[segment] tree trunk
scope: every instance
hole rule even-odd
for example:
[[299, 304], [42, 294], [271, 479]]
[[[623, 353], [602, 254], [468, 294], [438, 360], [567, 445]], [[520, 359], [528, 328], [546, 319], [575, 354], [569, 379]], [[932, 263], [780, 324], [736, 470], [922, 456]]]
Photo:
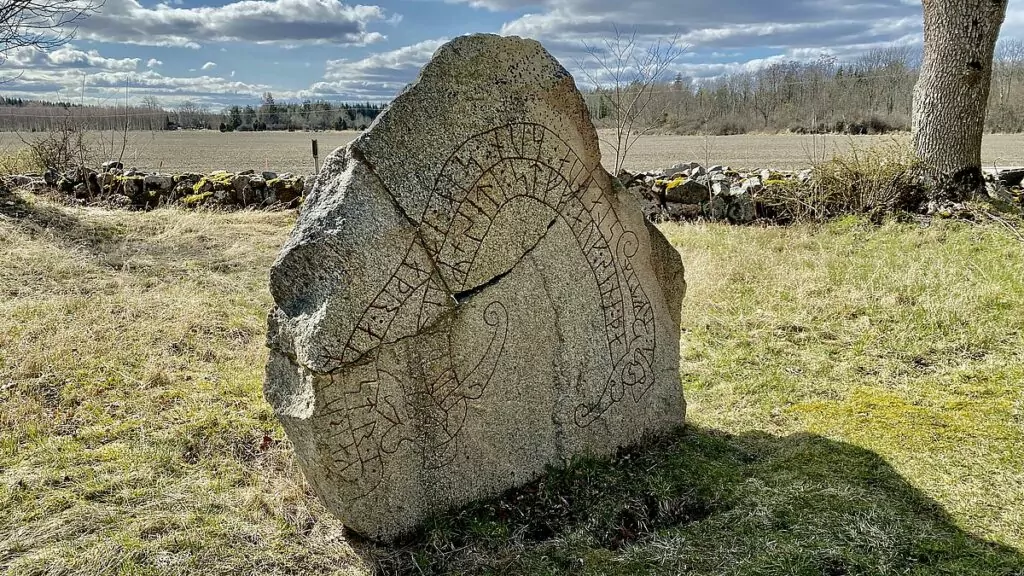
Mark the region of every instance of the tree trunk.
[[924, 11], [924, 57], [919, 80], [915, 88], [912, 121], [913, 144], [924, 165], [926, 176], [933, 187], [932, 200], [965, 200], [984, 186], [981, 168], [981, 144], [990, 89], [995, 46], [1006, 11], [1008, 0], [922, 0]]

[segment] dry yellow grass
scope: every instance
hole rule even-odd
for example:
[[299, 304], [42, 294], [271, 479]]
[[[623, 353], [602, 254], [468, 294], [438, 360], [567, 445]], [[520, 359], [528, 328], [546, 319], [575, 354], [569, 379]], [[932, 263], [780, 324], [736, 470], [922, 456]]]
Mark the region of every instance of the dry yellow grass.
[[295, 216], [290, 213], [192, 213], [161, 210], [145, 213], [64, 208], [26, 197], [0, 209], [0, 436], [0, 572], [39, 574], [120, 574], [150, 572], [279, 573], [295, 568], [326, 571], [351, 564], [351, 552], [339, 535], [340, 526], [328, 519], [309, 496], [269, 408], [261, 400], [268, 268]]
[[684, 309], [682, 373], [691, 427], [678, 437], [613, 462], [584, 462], [503, 503], [486, 503], [430, 525], [420, 539], [396, 550], [350, 541], [312, 495], [296, 467], [290, 447], [261, 394], [268, 268], [295, 219], [293, 213], [159, 211], [140, 213], [61, 207], [30, 196], [0, 197], [0, 525], [0, 573], [15, 575], [258, 574], [368, 574], [374, 562], [400, 573], [804, 575], [839, 574], [1024, 574], [1024, 306], [1024, 246], [999, 226], [888, 224], [877, 228], [852, 218], [822, 226], [760, 229], [712, 225], [663, 227], [687, 264], [690, 290]]

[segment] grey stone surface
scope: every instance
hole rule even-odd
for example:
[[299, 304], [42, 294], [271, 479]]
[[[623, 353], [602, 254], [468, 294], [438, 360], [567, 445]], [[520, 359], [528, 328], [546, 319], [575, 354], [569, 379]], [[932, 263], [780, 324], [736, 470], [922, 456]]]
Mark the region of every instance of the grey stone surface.
[[[50, 169], [42, 181], [45, 186], [38, 191], [58, 191], [78, 199], [107, 206], [126, 207], [123, 198], [128, 197], [127, 207], [146, 209], [173, 204], [186, 208], [205, 207], [237, 208], [246, 207], [290, 208], [299, 205], [308, 187], [303, 177], [284, 174], [269, 182], [249, 171], [249, 174], [236, 174], [225, 171], [216, 171], [206, 175], [191, 173], [170, 174], [146, 173], [130, 170], [123, 173], [117, 167], [109, 167], [98, 173], [85, 167], [66, 171], [62, 176]], [[8, 185], [27, 186], [36, 179], [27, 176], [6, 177]]]
[[167, 191], [172, 189], [174, 185], [173, 176], [169, 174], [149, 174], [144, 177], [144, 181], [147, 188], [163, 191]]
[[1020, 186], [1024, 181], [1024, 168], [1020, 169], [1009, 169], [998, 172], [998, 178], [1002, 184], [1009, 187]]
[[666, 189], [665, 196], [666, 202], [672, 202], [686, 204], [695, 204], [708, 201], [710, 198], [710, 192], [708, 186], [697, 181], [698, 180], [688, 179], [679, 184]]
[[271, 314], [265, 395], [283, 423], [306, 476], [325, 505], [358, 534], [386, 540], [414, 528], [428, 515], [520, 485], [581, 454], [602, 455], [682, 424], [685, 410], [679, 378], [679, 316], [685, 285], [679, 255], [644, 218], [637, 200], [601, 168], [597, 135], [572, 77], [535, 41], [476, 34], [443, 45], [422, 72], [363, 136], [328, 157], [270, 277], [276, 307]]

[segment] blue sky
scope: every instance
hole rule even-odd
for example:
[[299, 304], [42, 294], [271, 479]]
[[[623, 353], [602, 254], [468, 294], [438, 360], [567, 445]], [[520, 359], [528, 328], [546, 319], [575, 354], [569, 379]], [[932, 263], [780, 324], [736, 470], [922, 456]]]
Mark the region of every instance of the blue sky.
[[[122, 97], [126, 80], [134, 103], [151, 96], [167, 107], [189, 100], [216, 110], [228, 104], [257, 103], [262, 92], [271, 91], [278, 100], [386, 101], [413, 78], [435, 49], [448, 38], [472, 32], [490, 32], [538, 38], [573, 72], [586, 44], [597, 45], [616, 28], [636, 32], [643, 43], [678, 35], [689, 48], [672, 70], [694, 79], [751, 69], [779, 59], [812, 59], [826, 52], [843, 59], [893, 43], [920, 44], [921, 9], [919, 0], [383, 0], [361, 4], [338, 0], [106, 0], [100, 12], [83, 22], [71, 44], [46, 54], [26, 48], [8, 53], [0, 73], [10, 80], [0, 88], [4, 95], [77, 101], [84, 94], [88, 102], [106, 102]], [[1024, 0], [1011, 0], [1002, 37], [1024, 38]]]

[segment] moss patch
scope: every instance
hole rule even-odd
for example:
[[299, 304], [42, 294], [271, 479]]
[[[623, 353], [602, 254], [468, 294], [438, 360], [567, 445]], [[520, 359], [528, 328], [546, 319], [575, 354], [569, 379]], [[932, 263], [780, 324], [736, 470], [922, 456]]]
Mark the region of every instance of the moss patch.
[[233, 188], [233, 182], [234, 174], [224, 171], [215, 171], [201, 178], [193, 187], [193, 191], [197, 194], [213, 190]]
[[208, 191], [187, 196], [182, 199], [181, 202], [184, 206], [193, 207], [201, 205], [214, 195], [212, 191]]
[[684, 177], [679, 177], [674, 179], [662, 179], [656, 180], [656, 184], [660, 186], [664, 187], [665, 190], [671, 190], [684, 184], [688, 179]]

